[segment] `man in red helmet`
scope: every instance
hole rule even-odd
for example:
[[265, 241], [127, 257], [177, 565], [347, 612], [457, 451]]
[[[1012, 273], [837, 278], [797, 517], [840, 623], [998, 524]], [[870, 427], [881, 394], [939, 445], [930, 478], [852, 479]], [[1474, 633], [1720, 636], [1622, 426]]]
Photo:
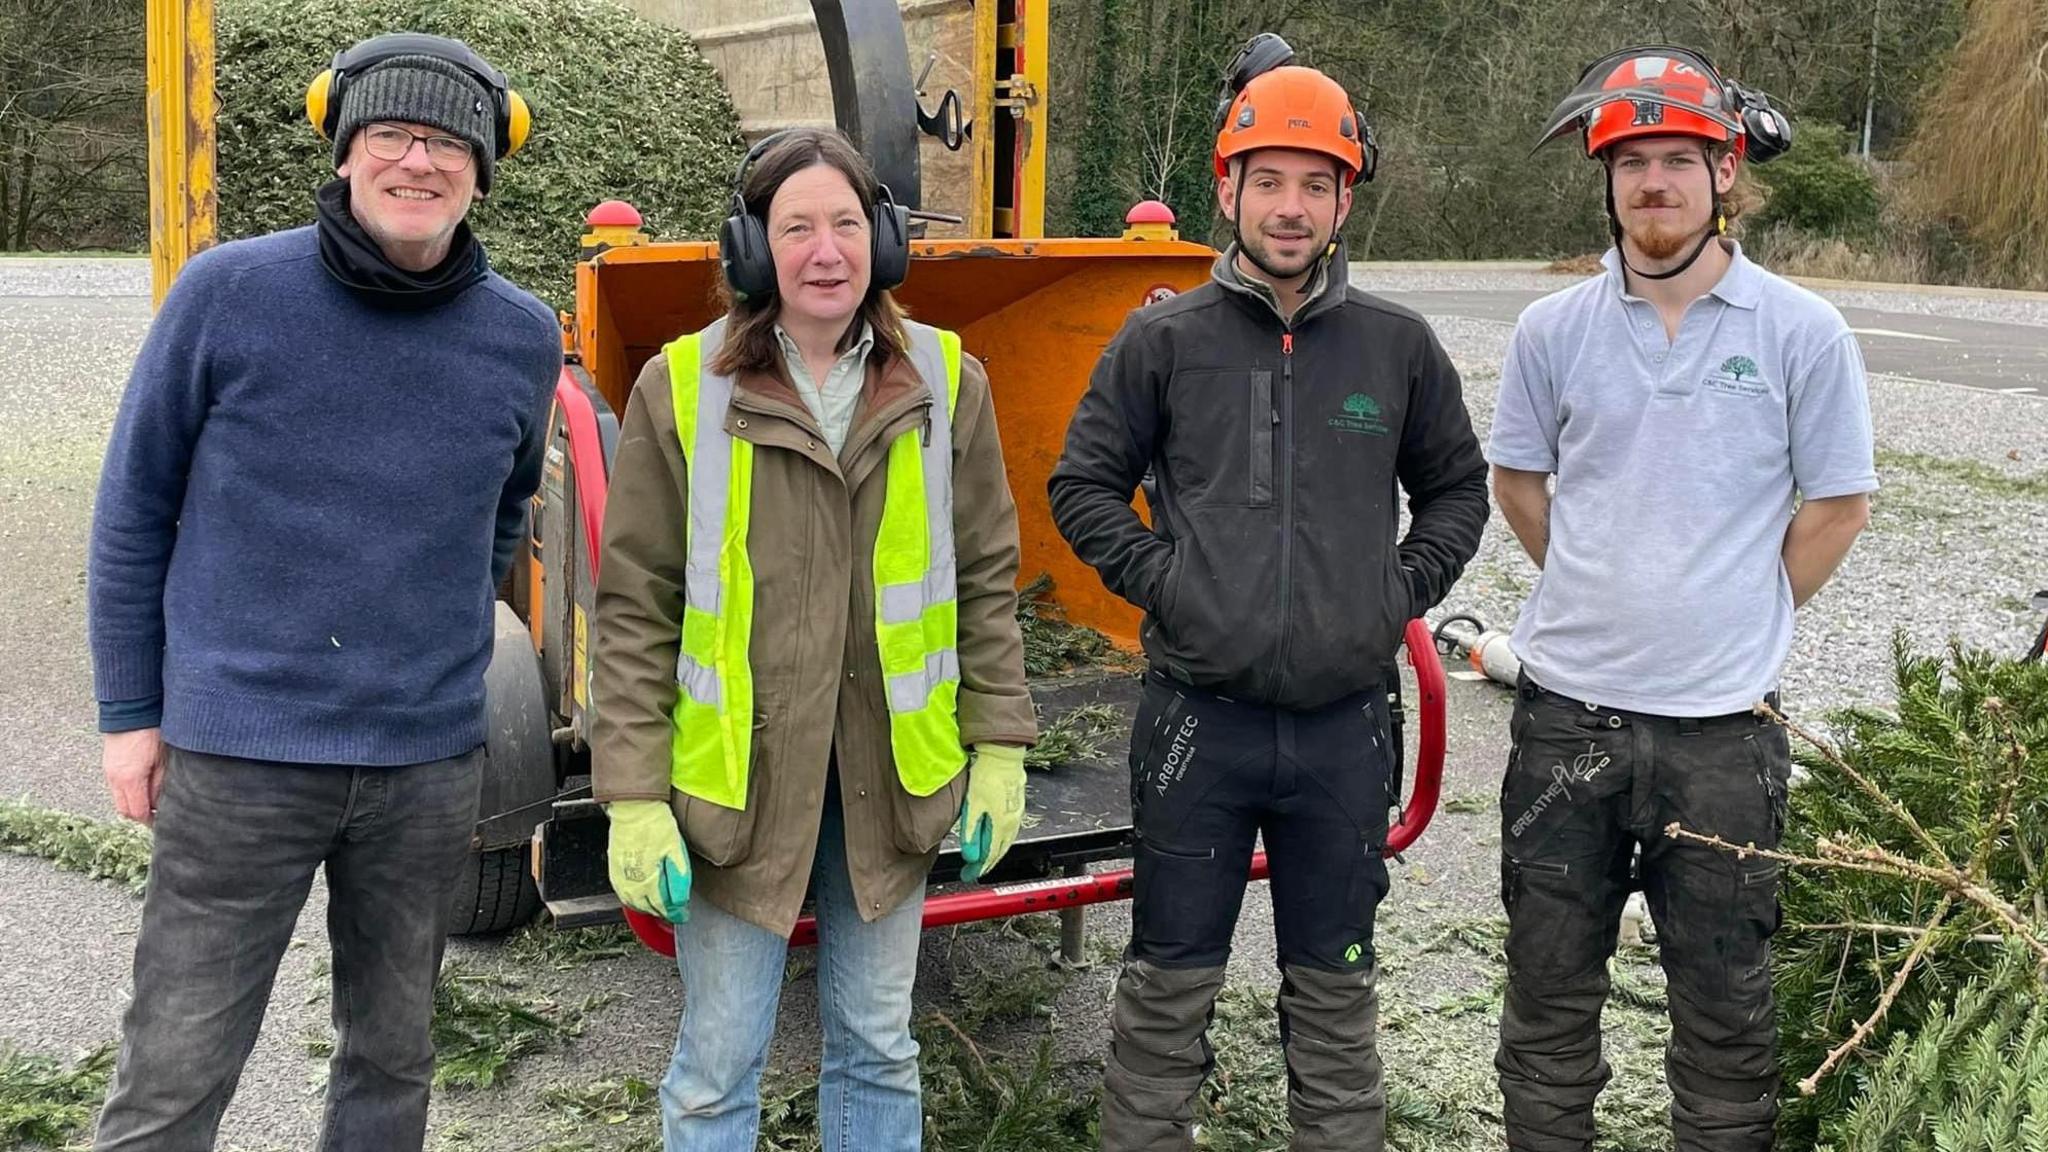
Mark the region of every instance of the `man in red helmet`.
[[1595, 63], [1554, 114], [1543, 140], [1581, 131], [1587, 154], [1603, 162], [1615, 245], [1603, 274], [1539, 301], [1524, 311], [1509, 345], [1488, 452], [1500, 508], [1541, 574], [1510, 640], [1523, 665], [1503, 795], [1502, 867], [1509, 973], [1497, 1059], [1509, 1147], [1520, 1152], [1583, 1152], [1592, 1148], [1594, 1100], [1609, 1077], [1599, 1030], [1618, 925], [1629, 890], [1642, 888], [1658, 931], [1673, 1028], [1666, 1063], [1678, 1152], [1763, 1152], [1771, 1147], [1779, 1084], [1768, 941], [1778, 925], [1778, 865], [1666, 837], [1671, 823], [1733, 843], [1775, 847], [1783, 831], [1790, 763], [1786, 731], [1751, 709], [1770, 702], [1792, 640], [1794, 610], [1828, 580], [1865, 523], [1876, 480], [1863, 366], [1854, 337], [1830, 303], [1751, 264], [1725, 232], [1725, 203], [1742, 159], [1765, 160], [1789, 142], [1783, 118], [1687, 49], [1657, 47], [1628, 49]]
[[[1135, 312], [1104, 353], [1069, 428], [1064, 453], [1048, 484], [1053, 515], [1062, 535], [1114, 592], [1141, 608], [1148, 669], [1131, 741], [1136, 876], [1132, 936], [1116, 992], [1101, 1131], [1105, 1152], [1188, 1150], [1195, 1099], [1213, 1060], [1205, 1032], [1223, 975], [1257, 837], [1268, 852], [1294, 1149], [1382, 1149], [1385, 1095], [1376, 1048], [1374, 913], [1389, 884], [1384, 860], [1393, 761], [1384, 712], [1403, 626], [1445, 595], [1477, 548], [1487, 513], [1482, 459], [1451, 362], [1420, 317], [1351, 288], [1338, 231], [1351, 204], [1353, 181], [1371, 175], [1372, 137], [1339, 84], [1309, 68], [1284, 66], [1251, 77], [1228, 107], [1217, 144], [1218, 205], [1237, 233], [1205, 286]], [[1130, 503], [1149, 472], [1150, 527]], [[1412, 525], [1400, 538], [1397, 486], [1410, 494]]]

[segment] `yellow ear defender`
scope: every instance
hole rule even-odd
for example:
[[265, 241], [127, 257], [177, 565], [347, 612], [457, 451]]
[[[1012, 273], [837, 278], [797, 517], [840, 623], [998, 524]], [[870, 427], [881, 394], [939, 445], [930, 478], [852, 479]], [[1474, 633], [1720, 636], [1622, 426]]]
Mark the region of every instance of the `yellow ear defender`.
[[460, 41], [423, 33], [394, 33], [374, 37], [336, 54], [329, 67], [314, 78], [307, 88], [305, 108], [308, 119], [322, 138], [332, 140], [347, 87], [352, 78], [396, 56], [427, 56], [450, 63], [471, 74], [489, 92], [494, 116], [495, 154], [501, 159], [519, 151], [531, 132], [531, 110], [525, 99], [508, 85], [505, 75]]
[[329, 139], [328, 119], [329, 97], [334, 73], [331, 68], [320, 72], [309, 85], [305, 100], [305, 110], [308, 119], [322, 139]]
[[531, 127], [531, 111], [525, 99], [515, 90], [506, 88], [506, 99], [508, 112], [500, 144], [502, 155], [510, 156], [520, 150], [528, 138]]

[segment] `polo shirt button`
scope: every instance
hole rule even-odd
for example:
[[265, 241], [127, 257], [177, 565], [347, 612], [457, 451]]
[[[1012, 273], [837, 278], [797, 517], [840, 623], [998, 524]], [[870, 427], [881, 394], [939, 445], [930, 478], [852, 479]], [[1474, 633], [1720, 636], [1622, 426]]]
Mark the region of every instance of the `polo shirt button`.
[[860, 789], [857, 793], [858, 797], [863, 798], [867, 797], [867, 793], [865, 789]]
[[1661, 363], [1665, 360], [1665, 356], [1662, 354], [1658, 354], [1653, 357], [1656, 363]]

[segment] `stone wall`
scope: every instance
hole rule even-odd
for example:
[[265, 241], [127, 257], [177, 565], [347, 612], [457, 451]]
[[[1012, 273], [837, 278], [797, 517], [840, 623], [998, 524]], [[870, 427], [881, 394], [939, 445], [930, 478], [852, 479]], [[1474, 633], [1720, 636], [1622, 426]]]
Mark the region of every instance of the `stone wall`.
[[[810, 0], [626, 0], [641, 15], [690, 31], [707, 59], [722, 76], [741, 117], [742, 132], [751, 140], [792, 124], [833, 124], [832, 93]], [[900, 0], [912, 72], [922, 70], [931, 53], [938, 53], [925, 87], [924, 107], [934, 112], [947, 87], [957, 89], [970, 114], [973, 103], [973, 8], [969, 0]], [[935, 138], [921, 137], [923, 208], [967, 217], [971, 196], [971, 144], [949, 153]], [[962, 234], [965, 230], [933, 224], [928, 234], [935, 237]]]

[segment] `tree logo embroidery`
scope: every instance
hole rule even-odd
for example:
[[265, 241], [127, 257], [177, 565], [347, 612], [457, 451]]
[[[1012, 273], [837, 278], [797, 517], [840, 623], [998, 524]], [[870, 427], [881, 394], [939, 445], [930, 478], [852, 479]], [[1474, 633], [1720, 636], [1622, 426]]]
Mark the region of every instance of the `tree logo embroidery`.
[[1723, 395], [1754, 398], [1769, 395], [1770, 385], [1762, 378], [1758, 364], [1748, 355], [1735, 355], [1725, 359], [1714, 372], [1707, 376], [1704, 385], [1708, 390]]
[[1329, 426], [1337, 431], [1362, 435], [1383, 436], [1388, 434], [1389, 429], [1382, 418], [1381, 404], [1365, 393], [1351, 393], [1343, 402], [1342, 409], [1344, 414], [1330, 419]]

